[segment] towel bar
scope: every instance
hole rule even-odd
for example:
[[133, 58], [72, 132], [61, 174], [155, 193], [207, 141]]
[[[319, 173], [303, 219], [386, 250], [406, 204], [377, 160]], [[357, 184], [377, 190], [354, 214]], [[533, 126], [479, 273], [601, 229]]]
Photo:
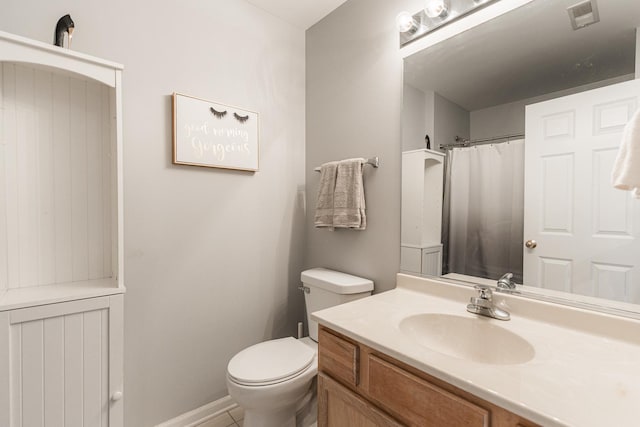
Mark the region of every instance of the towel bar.
[[[374, 157], [367, 159], [366, 164], [368, 164], [374, 167], [374, 168], [378, 168], [379, 166], [379, 157], [375, 156], [377, 157]], [[318, 172], [322, 171], [320, 167], [316, 167], [315, 169], [314, 167], [314, 171]]]

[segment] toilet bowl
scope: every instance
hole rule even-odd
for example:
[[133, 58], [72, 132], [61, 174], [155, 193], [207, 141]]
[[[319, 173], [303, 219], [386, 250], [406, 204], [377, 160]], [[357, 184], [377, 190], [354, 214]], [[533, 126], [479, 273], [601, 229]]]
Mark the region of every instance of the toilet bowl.
[[262, 342], [249, 347], [236, 354], [230, 361], [227, 368], [227, 386], [229, 394], [244, 410], [244, 427], [308, 427], [314, 420], [308, 408], [315, 408], [315, 390], [313, 386], [317, 371], [317, 323], [311, 320], [310, 316], [312, 312], [370, 295], [373, 288], [373, 281], [327, 269], [317, 268], [301, 272], [309, 325], [310, 337], [299, 339], [289, 337]]
[[244, 425], [259, 427], [296, 427], [296, 413], [301, 410], [300, 403], [305, 401], [305, 395], [312, 393], [311, 386], [317, 373], [317, 357], [314, 342], [307, 338], [307, 342], [290, 337], [260, 343], [241, 351], [230, 361], [227, 372], [227, 386], [229, 393], [244, 410]]

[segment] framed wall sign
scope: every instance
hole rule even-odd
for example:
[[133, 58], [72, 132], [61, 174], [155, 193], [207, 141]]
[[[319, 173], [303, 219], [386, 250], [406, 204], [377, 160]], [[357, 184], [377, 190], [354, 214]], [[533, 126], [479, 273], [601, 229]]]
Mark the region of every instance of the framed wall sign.
[[173, 163], [178, 164], [220, 168], [253, 171], [258, 171], [259, 165], [259, 117], [258, 113], [177, 93], [173, 93]]

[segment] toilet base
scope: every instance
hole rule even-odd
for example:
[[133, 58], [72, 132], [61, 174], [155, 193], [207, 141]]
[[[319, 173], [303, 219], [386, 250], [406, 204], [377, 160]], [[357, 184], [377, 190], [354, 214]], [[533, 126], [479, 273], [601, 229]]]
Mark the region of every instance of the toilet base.
[[[244, 410], [243, 426], [248, 427], [312, 427], [317, 421], [317, 395], [316, 388], [317, 361], [315, 357], [311, 364], [298, 376], [282, 382], [269, 385], [252, 386], [237, 383], [227, 374], [227, 387], [230, 395]], [[318, 344], [307, 338], [303, 338], [302, 342], [311, 347], [315, 352]]]
[[296, 404], [284, 408], [280, 408], [276, 411], [254, 410], [245, 410], [243, 423], [244, 427], [313, 427], [317, 426], [317, 395], [314, 378], [313, 385], [302, 400]]
[[318, 411], [317, 398], [317, 391], [316, 380], [314, 379], [313, 385], [303, 400], [301, 404], [298, 405], [296, 416], [296, 427], [317, 427], [317, 415]]

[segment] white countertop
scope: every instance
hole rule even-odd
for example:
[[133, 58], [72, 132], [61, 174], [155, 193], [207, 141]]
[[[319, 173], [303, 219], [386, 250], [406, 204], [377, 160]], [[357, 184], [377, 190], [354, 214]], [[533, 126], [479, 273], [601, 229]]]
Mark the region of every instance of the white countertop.
[[541, 425], [593, 427], [638, 425], [640, 417], [640, 321], [501, 294], [494, 294], [494, 301], [511, 313], [511, 321], [489, 320], [525, 339], [534, 347], [535, 354], [531, 360], [522, 364], [498, 365], [468, 361], [437, 352], [419, 344], [398, 328], [400, 321], [408, 316], [421, 313], [439, 313], [474, 318], [466, 309], [469, 298], [478, 294], [471, 287], [454, 285], [434, 280], [399, 274], [396, 289], [349, 303], [313, 313], [312, 317], [320, 323], [423, 371]]

